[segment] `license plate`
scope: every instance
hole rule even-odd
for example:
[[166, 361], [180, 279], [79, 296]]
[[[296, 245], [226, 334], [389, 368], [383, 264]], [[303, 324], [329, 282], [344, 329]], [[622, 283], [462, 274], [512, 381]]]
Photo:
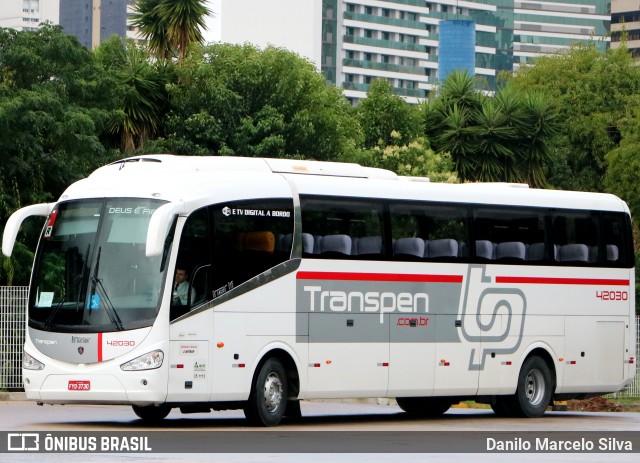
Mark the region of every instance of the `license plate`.
[[70, 380], [68, 383], [68, 390], [71, 391], [86, 391], [90, 390], [90, 381], [84, 381], [78, 380], [74, 381]]

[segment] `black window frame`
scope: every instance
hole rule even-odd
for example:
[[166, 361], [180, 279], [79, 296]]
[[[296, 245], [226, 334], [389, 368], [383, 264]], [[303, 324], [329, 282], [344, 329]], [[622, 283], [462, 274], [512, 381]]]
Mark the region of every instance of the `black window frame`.
[[[453, 262], [507, 265], [556, 266], [579, 266], [601, 268], [633, 268], [635, 264], [631, 232], [631, 219], [627, 213], [620, 211], [606, 211], [536, 206], [503, 205], [492, 203], [476, 203], [441, 201], [429, 201], [325, 195], [301, 195], [301, 211], [303, 225], [305, 221], [305, 200], [310, 199], [342, 202], [347, 206], [349, 202], [371, 202], [380, 205], [383, 220], [382, 227], [383, 246], [385, 253], [373, 260], [387, 261], [391, 260], [432, 262], [437, 261]], [[431, 207], [458, 208], [464, 210], [466, 215], [466, 239], [458, 240], [467, 246], [466, 255], [460, 255], [456, 258], [436, 260], [394, 256], [393, 249], [393, 242], [396, 238], [392, 225], [391, 210], [395, 205], [411, 207]], [[529, 260], [529, 247], [525, 259], [488, 260], [476, 255], [475, 246], [470, 245], [483, 236], [479, 234], [479, 225], [476, 221], [478, 211], [496, 210], [496, 216], [512, 212], [516, 215], [534, 215], [543, 221], [544, 229], [536, 228], [544, 234], [544, 257], [538, 260]], [[554, 218], [569, 218], [580, 215], [591, 218], [595, 222], [596, 228], [595, 245], [589, 240], [583, 244], [591, 246], [597, 245], [597, 252], [595, 260], [586, 262], [558, 261], [556, 245], [560, 244], [558, 237], [553, 233]], [[619, 222], [618, 258], [614, 261], [607, 260], [606, 245], [616, 243], [606, 243], [604, 233], [605, 219]], [[358, 256], [332, 256], [339, 259], [354, 259]], [[303, 257], [322, 258], [317, 255], [307, 255]], [[533, 244], [522, 241], [525, 245]]]

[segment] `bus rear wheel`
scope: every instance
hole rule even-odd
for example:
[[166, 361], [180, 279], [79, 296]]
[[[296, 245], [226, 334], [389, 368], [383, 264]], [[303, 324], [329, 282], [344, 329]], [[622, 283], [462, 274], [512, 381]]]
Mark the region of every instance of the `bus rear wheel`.
[[400, 408], [407, 413], [418, 416], [427, 417], [436, 417], [442, 415], [451, 407], [452, 403], [451, 401], [444, 398], [418, 397], [398, 397], [396, 400]]
[[279, 424], [285, 412], [287, 406], [288, 392], [288, 384], [285, 370], [279, 359], [271, 357], [262, 366], [254, 382], [249, 399], [244, 410], [245, 415], [248, 420], [254, 424], [260, 426], [275, 426]]
[[545, 412], [551, 401], [553, 384], [551, 371], [546, 362], [541, 357], [533, 356], [526, 359], [522, 366], [518, 379], [516, 394], [511, 399], [508, 405], [511, 416], [533, 418], [542, 416]]
[[139, 418], [148, 423], [157, 423], [163, 420], [170, 413], [171, 409], [168, 405], [161, 405], [157, 406], [153, 405], [147, 406], [139, 406], [133, 405], [132, 407], [134, 412]]

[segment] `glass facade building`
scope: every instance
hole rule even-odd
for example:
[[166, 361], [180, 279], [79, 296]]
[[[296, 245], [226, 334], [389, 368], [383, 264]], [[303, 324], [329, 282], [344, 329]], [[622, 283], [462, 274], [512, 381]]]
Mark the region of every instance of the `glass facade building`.
[[438, 70], [438, 77], [439, 81], [443, 81], [454, 70], [465, 71], [471, 75], [475, 74], [475, 22], [467, 20], [448, 20], [446, 21], [441, 21], [439, 25], [440, 32]]

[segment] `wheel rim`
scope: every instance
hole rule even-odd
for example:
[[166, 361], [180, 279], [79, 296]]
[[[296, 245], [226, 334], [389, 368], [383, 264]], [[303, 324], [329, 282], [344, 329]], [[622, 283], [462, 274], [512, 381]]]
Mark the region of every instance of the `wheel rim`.
[[525, 394], [530, 404], [535, 406], [540, 404], [542, 402], [545, 392], [545, 386], [544, 377], [541, 371], [537, 369], [532, 369], [527, 375], [525, 379]]
[[279, 376], [273, 372], [266, 377], [264, 388], [264, 401], [266, 410], [271, 413], [275, 412], [282, 402], [283, 392], [283, 385]]

